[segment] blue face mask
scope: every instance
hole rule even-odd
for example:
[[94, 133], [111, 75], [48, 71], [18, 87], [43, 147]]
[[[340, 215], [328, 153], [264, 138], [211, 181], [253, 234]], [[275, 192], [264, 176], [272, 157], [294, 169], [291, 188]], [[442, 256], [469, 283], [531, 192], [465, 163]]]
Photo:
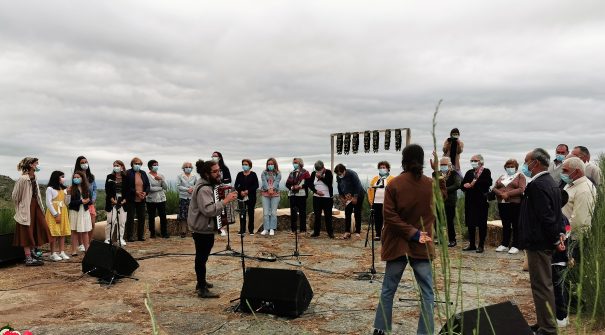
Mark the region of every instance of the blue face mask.
[[521, 170], [523, 174], [527, 177], [531, 178], [532, 176], [532, 174], [527, 163], [524, 163], [522, 166]]
[[479, 163], [477, 162], [471, 162], [471, 166], [473, 169], [477, 169], [479, 167]]
[[445, 165], [446, 166], [440, 166], [440, 169], [441, 173], [445, 174], [449, 171], [449, 167]]
[[299, 164], [297, 163], [293, 163], [293, 166], [294, 170], [298, 170], [299, 168]]
[[154, 165], [153, 167], [152, 165], [152, 170], [153, 172], [157, 172], [159, 170], [159, 166], [158, 165]]
[[242, 165], [242, 170], [246, 172], [250, 170], [250, 166], [248, 165]]
[[511, 176], [515, 174], [516, 173], [516, 169], [514, 168], [505, 168], [506, 171], [509, 176]]
[[271, 165], [267, 165], [267, 170], [269, 171], [273, 171], [275, 167], [274, 165], [270, 164]]
[[39, 172], [41, 169], [39, 165], [38, 164], [35, 168], [35, 172]]
[[192, 172], [192, 168], [184, 168], [184, 172], [188, 174], [190, 174]]
[[133, 169], [136, 173], [137, 172], [140, 170], [141, 166], [142, 165], [136, 164], [133, 165]]
[[381, 169], [379, 169], [379, 175], [382, 177], [387, 176], [389, 173], [387, 169], [383, 168]]
[[563, 174], [563, 172], [560, 176], [561, 180], [566, 184], [572, 184], [573, 180], [571, 178], [568, 174]]
[[81, 182], [81, 178], [73, 178], [72, 181], [74, 185], [79, 185]]
[[560, 162], [563, 162], [565, 158], [565, 156], [561, 154], [557, 154], [555, 159]]

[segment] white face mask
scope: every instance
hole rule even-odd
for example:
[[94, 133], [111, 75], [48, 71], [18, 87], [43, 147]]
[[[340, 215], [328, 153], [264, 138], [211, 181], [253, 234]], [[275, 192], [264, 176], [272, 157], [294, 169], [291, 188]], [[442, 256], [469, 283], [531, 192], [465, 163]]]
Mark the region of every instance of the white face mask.
[[384, 168], [380, 168], [382, 169], [379, 169], [379, 174], [380, 176], [384, 176], [388, 175], [389, 171], [388, 173], [388, 169]]
[[221, 159], [217, 156], [213, 156], [211, 159], [212, 161], [218, 163], [220, 160]]
[[471, 166], [473, 169], [477, 169], [479, 166], [479, 162], [471, 162]]

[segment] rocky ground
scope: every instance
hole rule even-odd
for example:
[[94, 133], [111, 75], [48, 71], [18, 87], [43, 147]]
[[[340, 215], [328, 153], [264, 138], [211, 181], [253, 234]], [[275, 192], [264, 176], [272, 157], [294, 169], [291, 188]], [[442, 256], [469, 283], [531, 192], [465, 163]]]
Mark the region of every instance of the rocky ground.
[[[30, 329], [36, 334], [152, 334], [150, 316], [144, 304], [145, 294], [149, 292], [161, 334], [370, 334], [381, 285], [380, 274], [375, 281], [358, 280], [355, 272], [363, 272], [370, 268], [371, 262], [370, 248], [364, 248], [364, 240], [329, 240], [325, 233], [319, 238], [300, 238], [300, 251], [313, 256], [301, 257], [302, 267], [293, 259], [271, 262], [246, 259], [246, 267], [267, 267], [303, 270], [315, 294], [307, 311], [299, 318], [287, 319], [265, 314], [244, 314], [234, 311], [235, 302], [229, 301], [238, 298], [243, 283], [240, 258], [212, 256], [209, 261], [209, 281], [215, 285], [214, 290], [222, 295], [219, 299], [200, 299], [195, 295], [193, 245], [192, 238], [148, 239], [144, 242], [129, 243], [126, 248], [135, 258], [139, 258], [140, 268], [133, 274], [138, 280], [124, 279], [110, 287], [100, 286], [95, 278], [88, 276], [81, 277], [81, 255], [69, 261], [47, 264], [42, 267], [27, 268], [20, 264], [0, 269], [0, 323], [9, 323], [17, 329]], [[528, 273], [521, 270], [523, 256], [497, 253], [491, 248], [483, 254], [461, 253], [461, 245], [451, 250], [454, 275], [453, 287], [457, 288], [457, 269], [461, 271], [461, 292], [464, 310], [509, 300], [517, 304], [530, 324], [535, 322]], [[418, 311], [412, 273], [406, 270], [396, 297], [412, 300], [401, 302], [396, 300], [394, 312], [394, 334], [415, 334]], [[274, 237], [257, 235], [244, 237], [246, 255], [259, 256], [266, 252], [285, 256], [294, 252], [294, 237], [281, 231]], [[445, 320], [442, 303], [435, 312], [438, 331]], [[225, 249], [225, 238], [217, 237], [213, 252]], [[232, 231], [232, 245], [239, 250], [240, 244], [233, 226]], [[437, 275], [437, 287], [441, 293], [444, 287], [442, 278]], [[384, 263], [377, 258], [376, 266], [379, 272], [384, 271]], [[167, 254], [183, 254], [161, 257], [146, 257]], [[438, 259], [435, 266], [441, 271]]]

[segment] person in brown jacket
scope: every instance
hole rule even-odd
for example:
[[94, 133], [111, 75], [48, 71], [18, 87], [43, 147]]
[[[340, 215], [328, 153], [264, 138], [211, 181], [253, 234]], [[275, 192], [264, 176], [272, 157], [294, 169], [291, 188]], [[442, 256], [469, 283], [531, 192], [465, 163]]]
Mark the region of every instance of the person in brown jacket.
[[[518, 245], [518, 226], [521, 198], [525, 190], [526, 184], [526, 180], [524, 175], [518, 171], [519, 165], [517, 161], [511, 158], [507, 160], [504, 166], [506, 173], [498, 178], [493, 189], [498, 203], [499, 214], [502, 222], [503, 230], [502, 242], [498, 248], [496, 248], [496, 252], [503, 252], [508, 251], [509, 254], [516, 254], [519, 252]], [[511, 231], [512, 233], [512, 245], [511, 242]]]
[[421, 311], [418, 323], [417, 334], [433, 334], [434, 328], [433, 312], [434, 304], [434, 299], [431, 261], [434, 257], [434, 246], [432, 242], [433, 229], [436, 219], [433, 198], [433, 179], [423, 175], [424, 150], [418, 144], [407, 145], [402, 154], [402, 164], [404, 172], [392, 180], [385, 191], [384, 206], [384, 224], [382, 234], [382, 244], [381, 257], [386, 263], [385, 275], [380, 298], [376, 311], [374, 326], [374, 334], [384, 334], [392, 332], [392, 311], [393, 299], [406, 266], [410, 263], [421, 293]]

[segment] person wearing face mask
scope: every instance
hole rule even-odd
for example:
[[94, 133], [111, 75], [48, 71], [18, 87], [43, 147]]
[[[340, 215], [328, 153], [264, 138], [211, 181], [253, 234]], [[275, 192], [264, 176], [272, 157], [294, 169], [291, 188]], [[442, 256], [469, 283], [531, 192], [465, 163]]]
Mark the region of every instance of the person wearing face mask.
[[[124, 238], [125, 230], [125, 226], [127, 218], [127, 208], [124, 193], [127, 187], [126, 182], [126, 171], [124, 163], [120, 160], [113, 161], [112, 169], [112, 173], [107, 175], [105, 183], [106, 201], [105, 208], [107, 215], [107, 224], [105, 230], [105, 243], [111, 244], [113, 234], [116, 233], [116, 239], [119, 239], [121, 247], [126, 245]], [[117, 234], [119, 229], [119, 237]]]
[[[230, 172], [229, 168], [225, 165], [224, 161], [223, 156], [220, 152], [216, 151], [212, 153], [211, 158], [212, 161], [219, 164], [220, 169], [221, 173], [221, 183], [230, 185], [232, 181]], [[220, 233], [223, 237], [227, 236], [227, 234], [226, 230], [228, 226], [226, 225], [220, 229]]]
[[281, 174], [277, 162], [275, 158], [269, 158], [266, 162], [266, 168], [261, 175], [261, 190], [263, 210], [264, 219], [263, 222], [263, 230], [260, 235], [268, 234], [271, 236], [275, 235], [275, 231], [277, 228], [277, 211], [280, 199], [279, 185], [281, 180]]
[[[91, 201], [89, 204], [89, 212], [91, 216], [92, 228], [89, 233], [88, 240], [92, 240], [93, 232], [95, 226], [96, 220], [96, 210], [97, 186], [96, 182], [95, 177], [91, 172], [87, 158], [83, 156], [79, 156], [76, 160], [74, 167], [74, 171], [80, 171], [84, 173], [86, 177], [91, 193]], [[80, 244], [79, 249], [80, 251], [84, 251], [84, 246]], [[82, 238], [79, 239], [82, 240]]]
[[[469, 238], [469, 245], [462, 250], [465, 251], [475, 251], [478, 253], [484, 253], [484, 243], [487, 233], [487, 220], [489, 204], [488, 205], [487, 194], [492, 184], [491, 171], [484, 167], [484, 160], [482, 155], [476, 155], [471, 158], [471, 169], [467, 171], [462, 181], [463, 186], [461, 189], [465, 194], [465, 219], [468, 230]], [[477, 248], [475, 242], [475, 234], [476, 228], [479, 228], [479, 244]]]
[[72, 256], [77, 256], [76, 245], [78, 245], [78, 238], [80, 243], [80, 244], [84, 246], [84, 251], [88, 250], [90, 242], [88, 233], [92, 230], [92, 223], [89, 211], [89, 206], [91, 202], [91, 191], [84, 171], [75, 171], [72, 177], [72, 185], [67, 188], [66, 204], [68, 204], [70, 225], [72, 241]]
[[[518, 222], [521, 199], [526, 187], [526, 180], [524, 175], [518, 171], [519, 164], [516, 160], [511, 158], [505, 162], [504, 166], [506, 173], [498, 178], [493, 189], [498, 203], [498, 209], [503, 228], [503, 232], [501, 244], [496, 248], [495, 252], [503, 252], [508, 251], [509, 254], [516, 254], [519, 252], [518, 245]], [[511, 231], [512, 233], [512, 245], [511, 242]]]
[[297, 219], [298, 217], [299, 228], [301, 233], [306, 233], [306, 202], [308, 194], [308, 183], [306, 182], [311, 176], [309, 172], [304, 167], [304, 163], [302, 158], [294, 158], [292, 162], [293, 167], [293, 171], [290, 173], [286, 182], [286, 187], [289, 191], [290, 208], [291, 218], [291, 233], [294, 234], [297, 229]]
[[166, 210], [166, 196], [165, 192], [168, 188], [165, 178], [162, 174], [158, 173], [159, 167], [159, 163], [155, 160], [148, 161], [150, 190], [146, 197], [146, 202], [148, 218], [148, 222], [150, 234], [150, 238], [156, 238], [155, 224], [156, 210], [160, 219], [160, 233], [163, 238], [168, 238]]
[[183, 173], [177, 176], [177, 187], [179, 194], [179, 212], [177, 218], [179, 226], [180, 237], [185, 238], [188, 230], [187, 225], [187, 217], [193, 189], [198, 180], [197, 174], [193, 174], [193, 166], [191, 162], [183, 162], [182, 167]]
[[20, 178], [16, 181], [12, 193], [12, 197], [15, 207], [15, 213], [14, 218], [16, 222], [13, 245], [24, 249], [26, 266], [37, 266], [45, 264], [40, 257], [32, 250], [48, 242], [52, 239], [43, 211], [43, 205], [35, 173], [40, 171], [38, 158], [26, 157], [19, 162], [17, 168], [22, 174]]
[[[256, 194], [259, 187], [258, 177], [255, 172], [251, 171], [252, 163], [250, 159], [242, 159], [242, 171], [237, 174], [234, 185], [235, 188], [238, 193], [238, 199], [241, 203], [245, 204], [246, 210], [240, 213], [240, 227], [239, 234], [245, 234], [246, 228], [246, 221], [248, 221], [248, 231], [251, 236], [254, 235], [254, 213], [256, 202]], [[247, 215], [248, 220], [245, 219]]]
[[549, 166], [548, 171], [553, 179], [559, 184], [561, 189], [565, 186], [565, 183], [561, 182], [560, 176], [561, 172], [562, 164], [566, 157], [569, 153], [569, 147], [565, 144], [559, 144], [555, 150], [555, 158]]
[[50, 242], [50, 260], [55, 261], [67, 260], [71, 258], [66, 254], [64, 249], [65, 237], [70, 235], [70, 226], [68, 210], [65, 200], [66, 193], [65, 190], [67, 188], [64, 173], [60, 171], [53, 171], [48, 182], [48, 187], [46, 191], [46, 211], [45, 216], [51, 235], [53, 238]]
[[349, 239], [351, 236], [351, 216], [354, 212], [355, 222], [355, 237], [360, 239], [361, 225], [361, 209], [365, 192], [357, 174], [354, 170], [347, 169], [343, 164], [339, 164], [334, 168], [334, 172], [337, 176], [337, 188], [342, 202], [345, 203], [345, 232], [341, 238], [342, 239]]
[[440, 160], [439, 170], [445, 181], [447, 193], [447, 197], [444, 201], [444, 206], [447, 224], [448, 242], [448, 247], [454, 247], [457, 245], [455, 228], [455, 219], [458, 196], [457, 192], [461, 185], [462, 178], [454, 169], [450, 157], [444, 157]]
[[556, 311], [554, 290], [552, 283], [552, 274], [551, 263], [554, 250], [562, 251], [565, 234], [561, 209], [562, 198], [560, 189], [548, 172], [550, 157], [544, 149], [538, 148], [527, 153], [521, 170], [524, 175], [533, 178], [527, 185], [522, 199], [519, 220], [519, 248], [527, 251], [528, 267], [533, 298], [537, 320], [537, 324], [530, 327], [537, 334], [557, 334], [557, 326], [552, 314]]
[[150, 183], [147, 175], [142, 169], [143, 162], [140, 158], [134, 157], [131, 161], [131, 168], [126, 173], [126, 184], [125, 195], [127, 207], [126, 238], [129, 242], [134, 242], [133, 232], [135, 213], [137, 218], [137, 235], [138, 241], [145, 241], [145, 228], [145, 200], [150, 191]]
[[571, 235], [572, 241], [576, 241], [587, 232], [590, 230], [593, 212], [597, 195], [597, 190], [594, 184], [585, 176], [586, 166], [578, 157], [572, 157], [565, 160], [562, 165], [561, 175], [561, 179], [566, 185], [564, 189], [569, 196], [566, 204], [563, 208], [563, 213], [570, 223], [571, 227]]
[[314, 231], [311, 237], [319, 237], [321, 229], [321, 222], [322, 212], [323, 212], [327, 234], [330, 238], [334, 238], [332, 219], [333, 197], [333, 175], [331, 171], [325, 168], [324, 163], [319, 159], [314, 165], [314, 170], [311, 174], [311, 177], [307, 181], [308, 188], [313, 192], [314, 228]]
[[450, 132], [450, 137], [445, 140], [443, 147], [443, 152], [445, 157], [449, 157], [452, 162], [454, 166], [456, 171], [460, 172], [461, 170], [460, 160], [460, 156], [463, 151], [464, 147], [464, 143], [459, 139], [460, 135], [458, 128], [453, 128]]
[[388, 184], [394, 177], [390, 175], [390, 164], [386, 161], [380, 161], [377, 166], [378, 170], [378, 175], [373, 177], [373, 178], [370, 182], [370, 188], [368, 188], [368, 201], [373, 210], [374, 215], [375, 233], [375, 240], [380, 241], [384, 219], [383, 218], [383, 207], [385, 190]]
[[602, 177], [602, 173], [600, 167], [595, 163], [590, 161], [590, 153], [587, 147], [583, 146], [577, 146], [572, 150], [571, 155], [580, 158], [584, 162], [585, 166], [585, 176], [597, 187], [601, 185], [603, 180]]

